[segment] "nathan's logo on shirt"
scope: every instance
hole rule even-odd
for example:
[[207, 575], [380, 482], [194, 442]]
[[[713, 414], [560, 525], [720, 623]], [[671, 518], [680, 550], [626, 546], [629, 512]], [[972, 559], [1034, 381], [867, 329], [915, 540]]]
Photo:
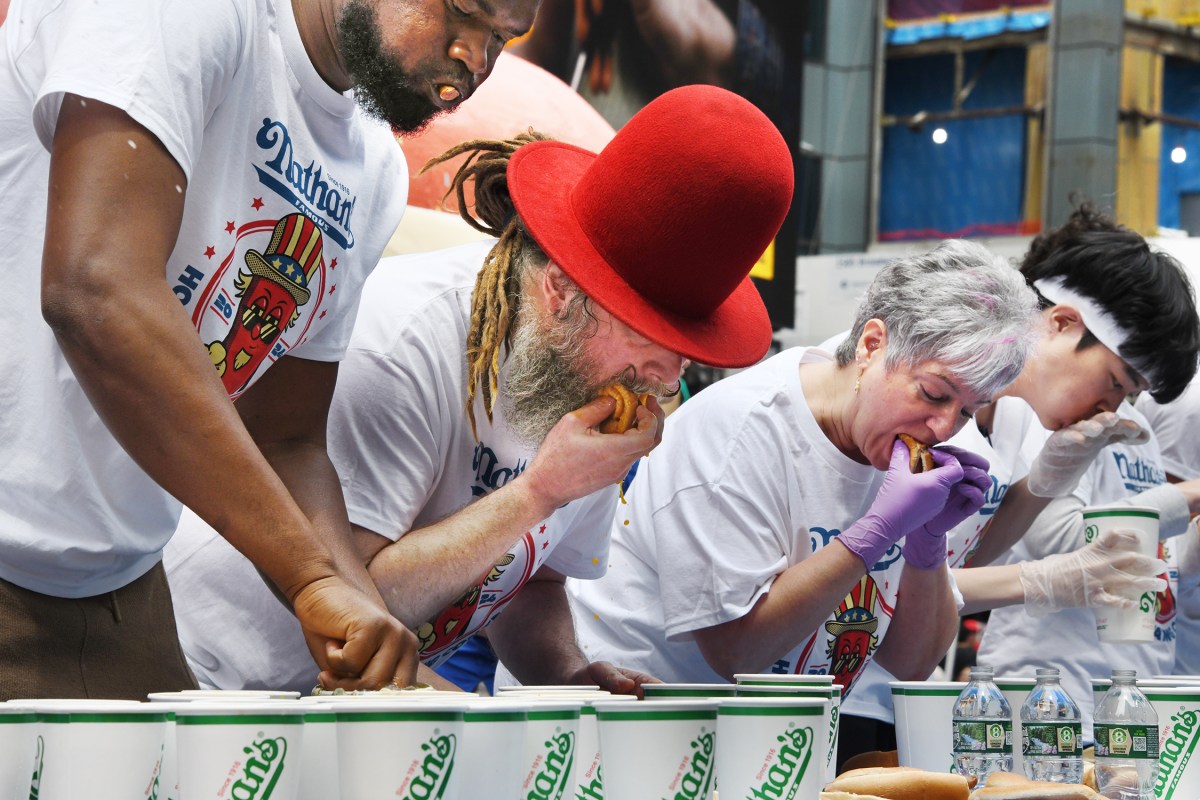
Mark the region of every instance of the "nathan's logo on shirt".
[[1127, 453], [1115, 450], [1111, 452], [1115, 463], [1125, 487], [1132, 492], [1141, 492], [1166, 482], [1165, 472], [1158, 463], [1139, 457], [1131, 459]]
[[982, 516], [990, 516], [994, 514], [1003, 500], [1009, 488], [1009, 483], [1001, 484], [995, 476], [989, 476], [991, 479], [991, 487], [984, 497], [984, 503], [978, 513]]
[[828, 643], [826, 653], [830, 661], [829, 672], [835, 676], [834, 681], [845, 689], [852, 684], [878, 645], [878, 638], [875, 634], [878, 626], [878, 620], [874, 612], [879, 596], [878, 586], [869, 575], [864, 575], [840, 604], [832, 619], [823, 625], [832, 638]]
[[234, 283], [238, 305], [232, 316], [230, 327], [222, 339], [208, 343], [210, 357], [229, 395], [235, 397], [248, 386], [261, 365], [270, 356], [279, 336], [294, 325], [299, 316], [299, 308], [307, 304], [311, 296], [310, 282], [323, 267], [323, 243], [321, 233], [307, 216], [289, 213], [275, 224], [267, 247], [261, 253], [251, 247], [244, 255], [246, 269], [238, 272]]
[[266, 118], [255, 136], [255, 143], [264, 151], [265, 163], [254, 167], [262, 183], [301, 212], [313, 219], [325, 235], [347, 250], [352, 249], [355, 241], [351, 226], [352, 213], [357, 200], [346, 186], [324, 173], [323, 167], [310, 159], [307, 164], [296, 160], [293, 143], [287, 128], [283, 123]]
[[243, 748], [243, 752], [247, 757], [245, 763], [233, 765], [231, 775], [236, 776], [229, 790], [229, 797], [233, 800], [267, 800], [271, 797], [277, 782], [284, 771], [287, 748], [287, 741], [285, 737], [267, 738], [260, 733], [258, 738], [250, 745]]
[[480, 441], [475, 448], [472, 461], [472, 467], [475, 471], [471, 490], [473, 496], [479, 497], [503, 486], [518, 476], [525, 470], [528, 461], [519, 458], [513, 467], [500, 467], [499, 459], [495, 452]]

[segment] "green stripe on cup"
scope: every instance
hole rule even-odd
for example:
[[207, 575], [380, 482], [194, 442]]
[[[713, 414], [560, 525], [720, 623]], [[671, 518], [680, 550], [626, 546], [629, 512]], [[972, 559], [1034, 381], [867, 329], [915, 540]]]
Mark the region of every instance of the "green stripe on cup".
[[62, 723], [64, 724], [70, 722], [70, 715], [66, 713], [38, 712], [38, 717], [41, 722], [56, 724]]
[[598, 716], [601, 720], [612, 721], [639, 720], [665, 720], [669, 721], [708, 720], [716, 720], [716, 710], [676, 711], [667, 711], [658, 713], [650, 711], [635, 711], [623, 712], [616, 709], [603, 709], [598, 712]]
[[753, 706], [739, 705], [721, 705], [717, 712], [721, 715], [739, 717], [783, 717], [794, 716], [817, 717], [824, 716], [824, 707], [819, 705], [757, 705]]
[[38, 721], [38, 715], [33, 712], [23, 712], [21, 713], [0, 714], [0, 724], [20, 724]]
[[527, 714], [527, 718], [531, 721], [540, 721], [571, 720], [577, 718], [577, 712], [565, 710], [561, 711], [553, 710], [550, 711], [542, 710], [537, 711], [530, 709]]
[[187, 725], [254, 725], [271, 724], [300, 725], [304, 723], [303, 717], [299, 714], [273, 715], [192, 715], [180, 714], [177, 711], [176, 724]]
[[1083, 519], [1087, 519], [1109, 517], [1134, 517], [1154, 519], [1156, 520], [1160, 518], [1159, 512], [1154, 511], [1129, 509], [1131, 510], [1109, 510], [1103, 511], [1083, 512]]
[[1179, 694], [1175, 693], [1179, 687], [1162, 692], [1149, 687], [1139, 687], [1147, 697], [1162, 702], [1180, 702], [1195, 703], [1200, 702], [1200, 695], [1194, 693], [1188, 694]]
[[526, 713], [518, 711], [473, 711], [466, 711], [465, 720], [472, 722], [517, 722], [526, 720]]
[[306, 724], [321, 723], [336, 723], [336, 718], [334, 713], [306, 713], [304, 716], [304, 720]]
[[164, 722], [168, 720], [166, 712], [156, 713], [122, 714], [116, 713], [81, 713], [73, 712], [69, 714], [70, 722], [95, 723], [130, 723], [153, 722]]
[[343, 710], [339, 709], [336, 713], [339, 722], [451, 722], [464, 719], [463, 712], [425, 711], [410, 710], [398, 711], [363, 711]]

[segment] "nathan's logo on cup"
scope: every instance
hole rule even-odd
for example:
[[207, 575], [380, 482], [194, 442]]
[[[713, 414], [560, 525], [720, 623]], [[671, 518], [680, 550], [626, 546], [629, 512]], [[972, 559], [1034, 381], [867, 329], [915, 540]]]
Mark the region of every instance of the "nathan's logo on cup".
[[444, 736], [435, 736], [419, 746], [426, 755], [423, 760], [411, 762], [405, 781], [396, 795], [404, 800], [437, 800], [445, 795], [447, 785], [452, 774], [457, 747], [457, 739], [452, 733]]
[[600, 766], [596, 766], [594, 774], [589, 783], [585, 785], [581, 783], [578, 787], [575, 796], [576, 800], [604, 800], [605, 795], [603, 791], [602, 770]]
[[1195, 711], [1186, 710], [1171, 716], [1170, 730], [1162, 744], [1158, 764], [1158, 771], [1154, 787], [1155, 796], [1159, 798], [1172, 798], [1197, 745], [1197, 726], [1198, 716]]
[[43, 737], [39, 735], [36, 740], [36, 749], [34, 769], [32, 774], [29, 795], [29, 800], [38, 800], [40, 789], [41, 777], [43, 773], [44, 765], [44, 742]]
[[678, 788], [671, 800], [707, 800], [710, 794], [713, 771], [713, 757], [715, 746], [715, 732], [705, 732], [691, 742], [692, 753], [681, 766], [681, 773], [677, 776]]
[[763, 782], [757, 787], [751, 790], [748, 800], [790, 800], [794, 798], [801, 785], [812, 756], [813, 731], [812, 727], [800, 728], [792, 728], [789, 724], [789, 730], [775, 737], [781, 746], [768, 752], [767, 759], [756, 779]]
[[1095, 539], [1099, 531], [1098, 525], [1090, 524], [1085, 527], [1084, 535], [1086, 543], [1090, 543]]
[[248, 757], [244, 763], [235, 762], [230, 771], [230, 777], [237, 776], [230, 787], [229, 796], [233, 800], [266, 800], [270, 798], [277, 782], [284, 770], [287, 747], [286, 737], [267, 738], [260, 732], [259, 737], [250, 745], [243, 748], [243, 752]]
[[544, 761], [540, 754], [534, 764], [534, 772], [527, 780], [524, 788], [529, 790], [525, 800], [561, 800], [564, 796], [573, 763], [575, 741], [573, 733], [568, 731], [557, 734], [544, 743], [546, 749]]
[[1142, 594], [1139, 600], [1139, 610], [1145, 613], [1150, 613], [1156, 611], [1156, 603], [1155, 594], [1147, 592]]

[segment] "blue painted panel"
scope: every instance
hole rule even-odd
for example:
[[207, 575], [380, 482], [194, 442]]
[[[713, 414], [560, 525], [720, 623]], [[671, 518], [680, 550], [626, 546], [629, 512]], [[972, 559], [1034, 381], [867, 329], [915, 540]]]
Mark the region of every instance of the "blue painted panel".
[[[1163, 125], [1159, 199], [1159, 224], [1165, 227], [1180, 228], [1180, 194], [1200, 192], [1200, 131], [1173, 125]], [[1164, 65], [1163, 88], [1163, 113], [1200, 121], [1200, 64], [1177, 58], [1166, 58]], [[1171, 152], [1178, 147], [1184, 148], [1188, 158], [1178, 165], [1171, 160]]]

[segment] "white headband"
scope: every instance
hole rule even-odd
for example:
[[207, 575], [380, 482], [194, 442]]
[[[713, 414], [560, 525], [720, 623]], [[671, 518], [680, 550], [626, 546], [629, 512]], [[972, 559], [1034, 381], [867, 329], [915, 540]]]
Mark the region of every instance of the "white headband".
[[1104, 345], [1115, 354], [1120, 355], [1120, 350], [1129, 338], [1128, 334], [1107, 311], [1103, 310], [1095, 301], [1080, 294], [1065, 286], [1062, 277], [1035, 280], [1033, 285], [1043, 296], [1054, 304], [1070, 306], [1078, 311], [1085, 327]]

